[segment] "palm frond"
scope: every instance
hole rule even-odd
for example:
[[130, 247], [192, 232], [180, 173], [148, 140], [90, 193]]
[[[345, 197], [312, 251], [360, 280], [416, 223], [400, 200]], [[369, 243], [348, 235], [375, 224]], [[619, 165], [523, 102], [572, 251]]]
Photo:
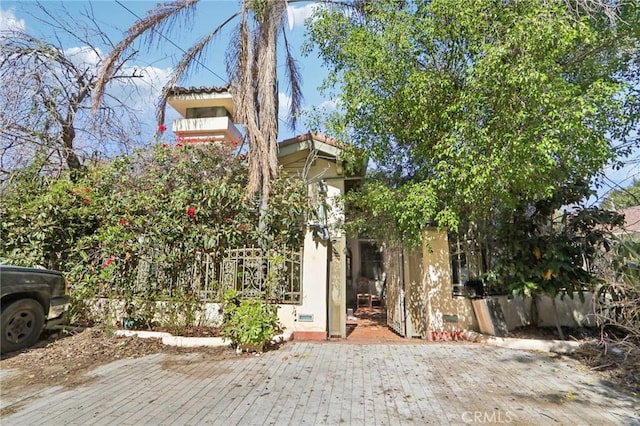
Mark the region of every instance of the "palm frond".
[[261, 165], [266, 178], [263, 179], [262, 192], [263, 199], [267, 198], [270, 191], [271, 179], [277, 176], [278, 165], [277, 154], [278, 150], [277, 143], [278, 124], [277, 103], [278, 92], [277, 87], [277, 41], [278, 33], [282, 26], [282, 18], [287, 6], [283, 2], [272, 2], [258, 23], [258, 30], [257, 34], [260, 38], [255, 42], [261, 46], [257, 60], [258, 70], [258, 92], [260, 109], [259, 114], [260, 131], [264, 139], [261, 156]]
[[283, 30], [283, 34], [285, 49], [285, 73], [287, 80], [289, 90], [289, 94], [291, 98], [289, 109], [289, 124], [292, 131], [296, 129], [297, 117], [302, 108], [303, 97], [301, 85], [302, 85], [302, 78], [298, 63], [294, 56], [293, 56], [289, 42], [285, 32]]
[[260, 158], [260, 146], [264, 145], [257, 120], [255, 99], [256, 95], [254, 80], [255, 59], [251, 31], [248, 19], [248, 12], [247, 5], [243, 4], [237, 35], [237, 41], [232, 47], [233, 56], [228, 57], [227, 66], [231, 82], [231, 90], [236, 102], [237, 119], [246, 127], [249, 144], [249, 177], [247, 187], [247, 196], [255, 195], [262, 186], [263, 180]]
[[194, 72], [203, 65], [201, 60], [205, 53], [208, 46], [227, 24], [240, 15], [240, 12], [236, 12], [218, 26], [203, 37], [195, 44], [187, 50], [172, 72], [169, 79], [162, 89], [161, 94], [156, 107], [156, 114], [159, 125], [164, 123], [167, 99], [173, 87], [177, 85], [192, 72]]
[[152, 43], [155, 35], [160, 33], [165, 26], [171, 26], [182, 12], [191, 11], [191, 7], [195, 5], [199, 0], [181, 0], [162, 4], [148, 12], [146, 16], [138, 21], [127, 31], [124, 39], [118, 43], [105, 60], [96, 82], [93, 99], [93, 109], [96, 110], [99, 106], [102, 99], [108, 82], [115, 72], [115, 68], [120, 61], [121, 56], [129, 49], [138, 38], [147, 36], [148, 45]]

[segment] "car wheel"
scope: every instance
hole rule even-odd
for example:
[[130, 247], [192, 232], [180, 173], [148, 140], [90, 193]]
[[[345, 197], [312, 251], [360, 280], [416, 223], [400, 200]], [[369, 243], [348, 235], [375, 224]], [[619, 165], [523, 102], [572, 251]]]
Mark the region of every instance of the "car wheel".
[[38, 339], [43, 329], [44, 323], [44, 311], [40, 303], [33, 299], [20, 299], [3, 308], [1, 315], [1, 332], [0, 349], [2, 353], [13, 352], [33, 345]]

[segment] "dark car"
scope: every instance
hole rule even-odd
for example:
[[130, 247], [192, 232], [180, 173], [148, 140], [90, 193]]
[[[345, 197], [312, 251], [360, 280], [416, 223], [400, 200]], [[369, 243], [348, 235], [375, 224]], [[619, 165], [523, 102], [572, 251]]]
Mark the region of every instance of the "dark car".
[[1, 317], [0, 328], [0, 353], [6, 353], [16, 351], [33, 345], [38, 339], [44, 328], [51, 327], [60, 323], [64, 320], [64, 314], [69, 302], [69, 297], [67, 293], [67, 281], [61, 272], [52, 270], [29, 268], [5, 265], [0, 265], [0, 312]]

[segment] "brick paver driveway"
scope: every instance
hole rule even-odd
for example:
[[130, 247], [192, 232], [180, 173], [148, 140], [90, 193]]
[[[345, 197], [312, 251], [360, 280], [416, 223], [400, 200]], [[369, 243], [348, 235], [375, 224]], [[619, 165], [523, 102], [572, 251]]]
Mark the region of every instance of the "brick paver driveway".
[[381, 344], [373, 345], [291, 342], [274, 351], [258, 356], [211, 362], [202, 352], [185, 355], [156, 354], [139, 359], [122, 360], [97, 368], [91, 372], [95, 379], [76, 389], [49, 388], [27, 395], [14, 395], [2, 401], [4, 416], [0, 421], [1, 425], [173, 424], [177, 425], [294, 424], [490, 424], [640, 424], [640, 402], [637, 396], [625, 394], [609, 386], [587, 369], [571, 359], [553, 357], [548, 354], [510, 350], [480, 345], [460, 344]]

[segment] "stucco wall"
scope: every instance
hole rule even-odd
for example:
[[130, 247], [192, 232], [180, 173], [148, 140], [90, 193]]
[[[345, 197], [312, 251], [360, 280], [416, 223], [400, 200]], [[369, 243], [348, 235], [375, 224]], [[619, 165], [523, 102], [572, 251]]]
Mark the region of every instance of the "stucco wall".
[[422, 253], [424, 295], [426, 295], [425, 316], [426, 323], [425, 332], [449, 332], [476, 328], [476, 322], [470, 299], [452, 296], [452, 284], [448, 237], [446, 231], [439, 231], [435, 229], [427, 229], [424, 233]]
[[[593, 293], [589, 292], [583, 292], [584, 300], [583, 302], [577, 294], [572, 298], [565, 296], [558, 295], [556, 298], [556, 304], [559, 322], [561, 326], [577, 328], [575, 327], [596, 326], [596, 318], [594, 314]], [[507, 329], [511, 331], [517, 328], [531, 324], [532, 304], [532, 300], [529, 296], [528, 298], [516, 297], [510, 298], [506, 296], [493, 296], [491, 299], [497, 300], [502, 310]], [[539, 327], [556, 327], [554, 308], [552, 300], [549, 296], [541, 296], [537, 298], [536, 307]]]
[[[282, 305], [279, 310], [279, 315], [282, 325], [293, 331], [317, 331], [326, 332], [327, 328], [327, 247], [325, 242], [314, 240], [312, 232], [308, 231], [305, 237], [303, 250], [302, 305]], [[302, 314], [302, 319], [309, 319], [309, 314], [314, 318], [309, 322], [299, 320]]]
[[[295, 332], [322, 332], [345, 336], [346, 330], [344, 326], [346, 322], [345, 239], [342, 229], [344, 221], [344, 210], [340, 201], [344, 190], [344, 177], [340, 175], [335, 161], [320, 157], [313, 158], [307, 149], [301, 149], [280, 157], [280, 162], [288, 173], [295, 176], [304, 173], [308, 183], [308, 190], [311, 206], [318, 214], [311, 226], [324, 219], [329, 231], [329, 236], [333, 244], [313, 237], [313, 230], [309, 229], [305, 237], [303, 252], [303, 295], [302, 304], [297, 306], [281, 306], [279, 315], [284, 326]], [[323, 181], [327, 191], [325, 202], [328, 207], [325, 212], [320, 211], [321, 198], [319, 182]], [[313, 316], [313, 321], [307, 322], [300, 321], [301, 315], [307, 319]], [[330, 246], [331, 253], [327, 252]]]

